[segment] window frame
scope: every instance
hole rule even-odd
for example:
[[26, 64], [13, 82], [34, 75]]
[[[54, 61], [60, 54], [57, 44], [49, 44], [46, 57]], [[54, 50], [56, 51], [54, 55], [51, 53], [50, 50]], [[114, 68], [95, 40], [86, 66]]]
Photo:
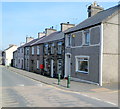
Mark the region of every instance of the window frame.
[[[89, 46], [90, 44], [90, 30], [84, 30], [83, 32], [83, 36], [82, 39], [83, 37], [82, 44], [84, 46]], [[89, 35], [89, 39], [88, 37]], [[87, 36], [87, 37], [86, 38], [86, 36]]]
[[[76, 72], [85, 74], [89, 74], [89, 62], [91, 61], [89, 61], [90, 57], [88, 56], [75, 56], [75, 60], [76, 68], [75, 67]], [[84, 71], [80, 71], [79, 68], [78, 64], [80, 64], [78, 62], [83, 60], [86, 61], [88, 62], [88, 72]], [[86, 60], [83, 59], [88, 59]]]
[[34, 55], [34, 46], [32, 46], [32, 55]]
[[62, 48], [63, 42], [61, 41], [57, 43], [57, 54], [62, 54]]
[[53, 54], [55, 53], [55, 44], [53, 42], [51, 45], [50, 53]]
[[72, 45], [72, 36], [70, 34], [66, 36], [66, 47], [71, 47]]
[[50, 45], [46, 44], [44, 46], [44, 52], [46, 56], [48, 54], [48, 50], [49, 46]]
[[37, 69], [39, 69], [39, 59], [38, 61], [37, 59], [36, 64]]
[[36, 48], [37, 48], [37, 55], [40, 55], [40, 46], [38, 44]]

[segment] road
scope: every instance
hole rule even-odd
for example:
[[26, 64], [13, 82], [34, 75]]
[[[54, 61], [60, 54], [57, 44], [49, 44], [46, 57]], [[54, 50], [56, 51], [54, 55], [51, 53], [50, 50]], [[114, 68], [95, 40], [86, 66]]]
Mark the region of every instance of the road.
[[75, 93], [70, 92], [65, 90], [62, 90], [53, 86], [42, 83], [31, 79], [18, 74], [15, 72], [10, 71], [10, 70], [0, 66], [0, 70], [3, 70], [0, 73], [2, 76], [2, 83], [0, 87], [1, 87], [2, 94], [0, 94], [1, 97], [2, 95], [2, 107], [114, 107], [116, 106], [109, 103], [92, 98], [89, 97], [81, 94]]

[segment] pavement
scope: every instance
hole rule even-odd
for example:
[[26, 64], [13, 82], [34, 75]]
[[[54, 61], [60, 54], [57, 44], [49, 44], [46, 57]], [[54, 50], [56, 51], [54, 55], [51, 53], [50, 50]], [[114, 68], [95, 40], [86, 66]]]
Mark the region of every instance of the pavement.
[[34, 73], [19, 69], [11, 67], [8, 68], [8, 69], [19, 74], [35, 80], [38, 81], [39, 81], [46, 84], [51, 85], [57, 88], [57, 89], [64, 90], [67, 92], [78, 93], [83, 94], [90, 97], [98, 100], [102, 100], [118, 106], [118, 91], [120, 91], [118, 88], [118, 84], [117, 83], [109, 84], [103, 84], [103, 86], [93, 85], [95, 84], [90, 84], [82, 82], [71, 81], [70, 88], [67, 88], [67, 81], [66, 79], [62, 79], [60, 83], [60, 85], [58, 85], [58, 80], [56, 78], [52, 78], [48, 77], [38, 74]]

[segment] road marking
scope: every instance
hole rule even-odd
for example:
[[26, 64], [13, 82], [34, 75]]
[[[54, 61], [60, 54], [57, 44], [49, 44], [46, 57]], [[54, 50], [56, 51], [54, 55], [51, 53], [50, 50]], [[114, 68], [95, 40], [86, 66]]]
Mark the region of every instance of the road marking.
[[107, 101], [103, 101], [103, 100], [95, 97], [91, 97], [85, 94], [82, 94], [79, 92], [70, 91], [58, 88], [54, 86], [49, 85], [47, 86], [52, 87], [58, 90], [60, 90], [66, 92], [78, 94], [84, 96], [88, 97], [89, 98], [103, 102], [116, 106], [117, 106], [117, 104]]
[[24, 86], [24, 84], [18, 84], [18, 86]]
[[[89, 98], [90, 98], [103, 102], [116, 106], [117, 106], [117, 104], [107, 101], [103, 101], [103, 100], [98, 98], [87, 96], [89, 95], [81, 94], [80, 92], [70, 91], [58, 88], [56, 86], [50, 85], [43, 83], [46, 85], [50, 87], [52, 87], [58, 90], [60, 90], [66, 92], [78, 94], [84, 96], [88, 97]], [[26, 77], [31, 79], [32, 80], [37, 81], [41, 83], [41, 81], [37, 80], [34, 79], [26, 75], [25, 75], [18, 73], [16, 74], [19, 74]], [[17, 73], [15, 71], [13, 72]]]
[[42, 88], [43, 84], [36, 84], [37, 86], [41, 86]]

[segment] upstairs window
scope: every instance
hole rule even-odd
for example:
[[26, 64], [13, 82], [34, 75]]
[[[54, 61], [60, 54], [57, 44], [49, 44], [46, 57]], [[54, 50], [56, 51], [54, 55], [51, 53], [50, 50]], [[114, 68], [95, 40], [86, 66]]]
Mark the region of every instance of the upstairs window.
[[29, 55], [29, 48], [27, 46], [25, 49], [25, 54], [28, 55]]
[[62, 54], [62, 42], [58, 42], [58, 54]]
[[40, 55], [40, 46], [37, 46], [37, 55]]
[[55, 46], [53, 42], [51, 45], [51, 54], [55, 54], [54, 53]]
[[32, 47], [32, 55], [34, 55], [34, 47]]
[[69, 47], [70, 47], [72, 43], [72, 39], [71, 35], [67, 35], [66, 40], [66, 46]]
[[21, 52], [23, 53], [23, 47]]
[[45, 44], [44, 49], [45, 54], [48, 54], [48, 44]]
[[83, 41], [83, 45], [90, 45], [90, 33], [87, 29], [87, 31], [84, 31], [84, 36]]

